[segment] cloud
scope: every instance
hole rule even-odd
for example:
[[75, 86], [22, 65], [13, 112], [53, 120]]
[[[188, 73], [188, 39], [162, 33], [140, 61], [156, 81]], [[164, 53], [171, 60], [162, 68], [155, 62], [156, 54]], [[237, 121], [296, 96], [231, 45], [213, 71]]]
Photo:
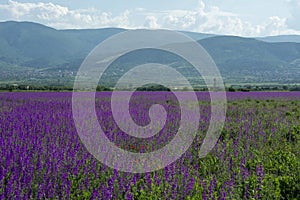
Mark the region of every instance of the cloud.
[[129, 24], [129, 18], [128, 20], [129, 11], [125, 11], [114, 17], [110, 12], [102, 12], [96, 9], [83, 9], [71, 10], [67, 7], [62, 6], [51, 3], [23, 3], [11, 0], [9, 0], [7, 4], [0, 4], [0, 19], [5, 20], [13, 20], [32, 21], [42, 23], [46, 25], [52, 26], [59, 29], [74, 28], [95, 28], [111, 26], [124, 27], [126, 28]]
[[145, 21], [144, 26], [145, 27], [152, 29], [156, 29], [160, 28], [160, 26], [157, 22], [157, 18], [153, 16], [147, 16]]
[[54, 3], [20, 3], [15, 1], [9, 0], [7, 5], [0, 5], [0, 9], [5, 10], [8, 15], [9, 13], [11, 18], [19, 19], [22, 17], [30, 17], [36, 16], [37, 18], [44, 19], [50, 19], [50, 18], [54, 19], [64, 17], [69, 12], [68, 8], [53, 4]]
[[138, 8], [124, 11], [118, 14], [113, 14], [109, 12], [94, 8], [84, 9], [74, 9], [51, 3], [24, 3], [10, 0], [5, 4], [0, 4], [0, 20], [32, 21], [44, 24], [58, 29], [81, 28], [94, 28], [111, 27], [134, 28], [163, 28], [175, 30], [181, 30], [220, 34], [247, 36], [255, 36], [300, 33], [297, 29], [300, 25], [296, 19], [300, 19], [300, 0], [289, 0], [289, 5], [294, 8], [290, 10], [292, 14], [290, 18], [281, 18], [277, 16], [272, 16], [258, 24], [253, 24], [242, 19], [234, 13], [224, 11], [217, 7], [207, 5], [203, 1], [199, 1], [198, 6], [191, 10], [148, 10], [144, 8]]
[[245, 35], [253, 35], [257, 34], [257, 28], [248, 22], [243, 22], [238, 16], [233, 13], [221, 11], [218, 7], [209, 7], [205, 5], [201, 0], [199, 6], [192, 10], [177, 10], [155, 11], [149, 11], [142, 9], [135, 11], [140, 14], [138, 15], [147, 17], [148, 15], [155, 16], [155, 21], [159, 27], [176, 30], [184, 30], [217, 34]]

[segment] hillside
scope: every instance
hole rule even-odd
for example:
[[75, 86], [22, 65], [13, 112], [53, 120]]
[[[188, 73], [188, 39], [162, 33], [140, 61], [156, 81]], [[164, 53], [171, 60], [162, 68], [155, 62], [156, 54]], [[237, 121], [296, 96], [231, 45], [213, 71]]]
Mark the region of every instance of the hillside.
[[[0, 69], [2, 72], [0, 75], [0, 84], [10, 83], [27, 84], [63, 84], [72, 85], [77, 70], [83, 60], [96, 45], [110, 36], [125, 31], [124, 29], [112, 28], [84, 30], [58, 30], [39, 24], [28, 22], [2, 22], [0, 25]], [[294, 42], [266, 42], [259, 39], [235, 37], [236, 36], [218, 36], [206, 34], [187, 32], [182, 32], [195, 39], [198, 39], [199, 43], [205, 48], [212, 57], [221, 71], [226, 83], [300, 83], [300, 43]], [[115, 68], [123, 71], [139, 63], [148, 62], [149, 52], [142, 51], [122, 59], [115, 63]], [[170, 54], [152, 51], [151, 53], [155, 58], [153, 61], [168, 64], [175, 61]], [[181, 72], [189, 76], [192, 80], [194, 75], [187, 65], [178, 59], [176, 68], [180, 68]], [[107, 81], [109, 80], [112, 74], [108, 74]], [[116, 78], [121, 74], [117, 74]]]

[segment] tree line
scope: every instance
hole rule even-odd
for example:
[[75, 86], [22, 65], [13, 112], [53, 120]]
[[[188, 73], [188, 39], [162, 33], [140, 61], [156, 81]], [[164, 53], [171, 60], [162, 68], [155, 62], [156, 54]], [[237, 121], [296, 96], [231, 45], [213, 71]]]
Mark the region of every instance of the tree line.
[[[232, 92], [236, 92], [241, 91], [241, 92], [260, 91], [300, 91], [300, 85], [258, 85], [260, 86], [254, 85], [232, 85], [227, 87], [226, 86], [226, 91]], [[3, 84], [5, 85], [0, 85], [0, 91], [57, 91], [55, 92], [62, 91], [73, 91], [73, 87], [71, 86], [57, 85], [27, 85], [7, 84]], [[152, 85], [146, 85], [136, 88], [136, 91], [171, 91], [171, 89], [159, 84], [154, 84]], [[96, 91], [112, 91], [115, 89], [114, 88], [102, 86], [103, 85], [99, 85], [96, 87]], [[208, 91], [208, 87], [194, 87], [193, 90], [196, 91]], [[177, 90], [186, 91], [190, 91], [193, 89], [185, 88], [182, 88]], [[125, 88], [124, 88], [123, 90], [130, 90]]]

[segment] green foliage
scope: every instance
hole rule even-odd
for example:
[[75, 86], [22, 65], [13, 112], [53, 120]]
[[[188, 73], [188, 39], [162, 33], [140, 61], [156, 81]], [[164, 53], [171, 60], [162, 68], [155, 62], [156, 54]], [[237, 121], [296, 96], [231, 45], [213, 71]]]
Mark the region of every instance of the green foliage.
[[98, 85], [96, 89], [96, 91], [112, 91], [112, 89], [104, 86]]
[[156, 84], [149, 84], [151, 85], [146, 85], [142, 87], [139, 87], [135, 90], [140, 91], [171, 91], [170, 89], [162, 85]]

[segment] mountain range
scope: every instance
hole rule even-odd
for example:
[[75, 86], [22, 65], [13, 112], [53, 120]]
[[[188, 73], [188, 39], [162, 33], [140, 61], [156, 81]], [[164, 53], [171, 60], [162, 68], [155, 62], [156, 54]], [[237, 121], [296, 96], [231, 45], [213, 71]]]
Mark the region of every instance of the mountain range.
[[[112, 28], [72, 30], [58, 30], [40, 24], [29, 22], [19, 22], [9, 21], [0, 23], [0, 84], [14, 83], [21, 84], [31, 84], [50, 85], [48, 84], [72, 85], [78, 69], [82, 62], [92, 49], [102, 41], [115, 34], [125, 31], [125, 29], [116, 28]], [[296, 35], [275, 36], [260, 38], [248, 38], [233, 36], [227, 36], [189, 32], [182, 32], [200, 43], [210, 55], [217, 65], [224, 79], [227, 84], [264, 84], [268, 83], [291, 84], [300, 83], [300, 36]], [[131, 60], [135, 60], [125, 63], [119, 62], [119, 70], [123, 66], [127, 67], [141, 62], [141, 59], [146, 58], [145, 52], [139, 52], [136, 56], [132, 55]], [[165, 63], [172, 58], [168, 54], [159, 57], [159, 53], [152, 52], [156, 57], [157, 62]], [[190, 73], [189, 68], [181, 63], [181, 70], [193, 78], [193, 73]]]

